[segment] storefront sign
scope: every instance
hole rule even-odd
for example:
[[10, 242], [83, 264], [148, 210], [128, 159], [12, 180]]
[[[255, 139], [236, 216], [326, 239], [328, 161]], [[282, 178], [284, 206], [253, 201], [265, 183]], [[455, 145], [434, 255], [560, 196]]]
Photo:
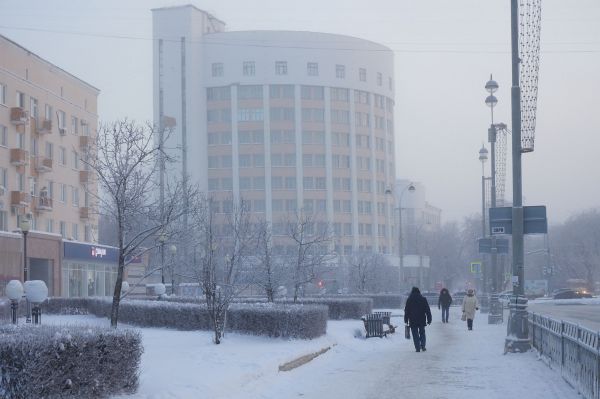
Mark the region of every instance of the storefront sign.
[[97, 262], [117, 264], [118, 260], [118, 249], [114, 247], [96, 245], [92, 244], [73, 242], [64, 241], [64, 259], [69, 260], [77, 260], [97, 263]]

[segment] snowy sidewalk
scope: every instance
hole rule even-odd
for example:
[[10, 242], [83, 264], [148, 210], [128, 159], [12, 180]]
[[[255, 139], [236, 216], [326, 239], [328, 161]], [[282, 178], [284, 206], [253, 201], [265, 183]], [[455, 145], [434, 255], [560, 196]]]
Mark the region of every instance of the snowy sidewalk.
[[[196, 398], [207, 397], [214, 399], [289, 399], [293, 398], [336, 399], [492, 399], [496, 398], [561, 399], [579, 398], [576, 392], [554, 371], [537, 359], [535, 352], [503, 355], [503, 347], [506, 325], [488, 325], [486, 315], [477, 314], [473, 331], [467, 331], [465, 322], [459, 320], [459, 308], [452, 308], [449, 324], [441, 324], [440, 311], [433, 309], [434, 322], [427, 329], [427, 352], [416, 353], [412, 341], [404, 340], [403, 330], [387, 338], [356, 339], [355, 330], [363, 330], [361, 321], [329, 321], [327, 336], [311, 341], [273, 339], [229, 333], [221, 345], [212, 345], [209, 332], [184, 332], [165, 329], [142, 328], [144, 350], [138, 393], [122, 399]], [[89, 316], [46, 316], [43, 322], [55, 324], [85, 324], [108, 325], [108, 320]], [[335, 344], [331, 350], [299, 368], [285, 372], [278, 372], [278, 366], [297, 357]], [[392, 318], [393, 323], [402, 326], [402, 318]]]

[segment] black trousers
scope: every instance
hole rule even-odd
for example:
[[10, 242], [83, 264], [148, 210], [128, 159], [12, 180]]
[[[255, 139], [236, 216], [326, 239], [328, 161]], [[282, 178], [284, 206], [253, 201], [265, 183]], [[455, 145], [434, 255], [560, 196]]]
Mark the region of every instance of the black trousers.
[[467, 321], [468, 329], [471, 330], [473, 329], [473, 319], [467, 319]]

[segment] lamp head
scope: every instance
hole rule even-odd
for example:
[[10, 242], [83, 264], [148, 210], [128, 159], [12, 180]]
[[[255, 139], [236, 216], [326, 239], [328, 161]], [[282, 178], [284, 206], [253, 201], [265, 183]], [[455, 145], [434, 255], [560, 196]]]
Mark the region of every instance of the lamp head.
[[482, 147], [479, 151], [479, 160], [483, 163], [487, 161], [488, 157], [488, 151], [483, 145]]
[[412, 192], [416, 191], [416, 188], [414, 184], [412, 182], [408, 187], [408, 191]]
[[170, 251], [171, 255], [175, 255], [177, 251], [177, 247], [173, 244], [169, 247], [169, 253]]
[[497, 104], [498, 100], [497, 99], [494, 95], [489, 95], [485, 100], [486, 105], [490, 107], [490, 108], [494, 108]]
[[22, 232], [26, 233], [29, 232], [31, 226], [30, 222], [28, 218], [23, 218], [20, 223], [20, 227]]
[[485, 88], [490, 94], [491, 94], [495, 93], [498, 89], [499, 87], [498, 83], [494, 80], [492, 79], [492, 75], [490, 75], [490, 80], [486, 83]]

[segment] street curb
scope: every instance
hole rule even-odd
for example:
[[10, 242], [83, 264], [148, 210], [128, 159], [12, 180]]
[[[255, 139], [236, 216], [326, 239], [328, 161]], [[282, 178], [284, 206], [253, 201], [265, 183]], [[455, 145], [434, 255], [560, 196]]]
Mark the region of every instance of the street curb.
[[316, 352], [305, 355], [279, 366], [279, 371], [289, 371], [301, 366], [309, 362], [315, 358], [325, 353], [331, 349], [331, 348], [337, 344], [333, 344], [332, 346], [328, 346]]

